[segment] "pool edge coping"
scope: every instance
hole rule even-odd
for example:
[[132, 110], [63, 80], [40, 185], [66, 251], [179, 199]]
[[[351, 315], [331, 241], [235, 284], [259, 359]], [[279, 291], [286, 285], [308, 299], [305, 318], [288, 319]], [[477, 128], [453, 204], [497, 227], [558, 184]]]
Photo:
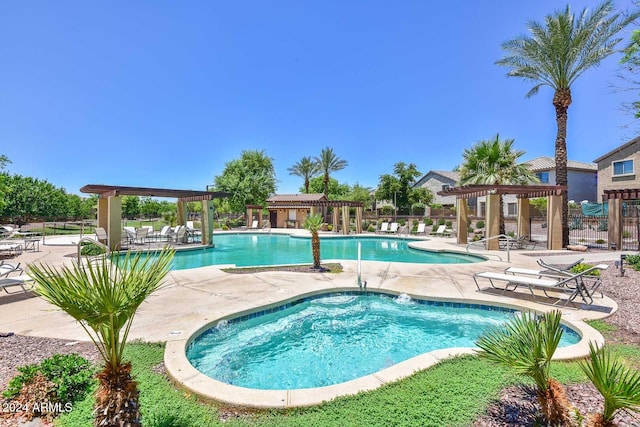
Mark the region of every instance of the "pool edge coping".
[[[437, 350], [421, 354], [382, 370], [350, 381], [322, 387], [285, 390], [262, 390], [235, 386], [210, 378], [193, 367], [186, 357], [187, 348], [197, 336], [221, 320], [239, 317], [257, 310], [277, 306], [308, 297], [329, 292], [338, 292], [357, 291], [358, 287], [342, 287], [312, 291], [269, 304], [255, 307], [205, 322], [188, 337], [183, 339], [167, 341], [164, 354], [164, 363], [168, 377], [176, 386], [184, 388], [206, 400], [220, 402], [241, 407], [268, 408], [280, 408], [313, 406], [340, 397], [374, 390], [386, 384], [398, 381], [435, 365], [446, 359], [457, 356], [476, 353], [474, 349], [457, 347]], [[582, 320], [565, 318], [572, 313], [563, 312], [562, 323], [574, 329], [581, 337], [580, 341], [576, 344], [556, 349], [553, 360], [569, 360], [589, 356], [589, 342], [594, 342], [600, 347], [604, 345], [605, 340], [601, 334]], [[538, 312], [542, 311], [504, 302], [480, 300], [464, 298], [437, 298], [409, 294], [409, 296], [424, 300], [456, 302]], [[398, 296], [401, 292], [389, 290], [377, 290], [374, 292]]]

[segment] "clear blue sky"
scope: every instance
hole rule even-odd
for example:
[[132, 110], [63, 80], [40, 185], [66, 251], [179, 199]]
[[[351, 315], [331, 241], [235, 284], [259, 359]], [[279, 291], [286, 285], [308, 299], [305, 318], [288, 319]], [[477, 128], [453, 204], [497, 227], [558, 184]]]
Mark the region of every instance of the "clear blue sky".
[[[525, 32], [527, 20], [538, 20], [567, 3], [548, 0], [521, 2], [497, 0], [444, 2], [421, 0], [377, 1], [309, 0], [207, 1], [10, 1], [0, 3], [0, 153], [10, 157], [9, 172], [42, 178], [75, 194], [85, 183], [193, 189], [204, 189], [230, 160], [239, 158], [243, 149], [263, 150], [274, 159], [280, 193], [296, 193], [303, 182], [286, 170], [304, 156], [315, 156], [327, 145], [350, 165], [334, 175], [339, 181], [375, 187], [381, 174], [390, 173], [395, 162], [414, 162], [420, 171], [449, 170], [460, 163], [463, 149], [497, 134], [515, 139], [515, 147], [526, 151], [525, 160], [544, 155], [552, 156], [556, 129], [551, 90], [545, 87], [532, 99], [524, 99], [532, 84], [506, 76], [507, 70], [494, 64], [501, 56], [501, 42]], [[588, 163], [636, 135], [632, 117], [621, 109], [622, 102], [632, 100], [634, 93], [614, 91], [611, 86], [624, 84], [617, 79], [619, 54], [582, 76], [573, 87], [573, 103], [569, 109], [568, 158]], [[571, 1], [575, 12], [597, 1]], [[631, 7], [630, 0], [616, 2], [619, 8]]]

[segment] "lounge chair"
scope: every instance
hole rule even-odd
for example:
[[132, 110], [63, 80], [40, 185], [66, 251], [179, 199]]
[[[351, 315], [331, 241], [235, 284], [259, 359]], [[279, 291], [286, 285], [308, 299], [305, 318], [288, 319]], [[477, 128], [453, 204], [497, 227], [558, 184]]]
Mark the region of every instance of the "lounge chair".
[[449, 231], [447, 230], [446, 225], [440, 225], [437, 229], [436, 231], [433, 231], [429, 234], [442, 237], [448, 237], [451, 235]]
[[416, 234], [417, 235], [421, 234], [426, 235], [426, 228], [425, 230], [426, 224], [424, 223], [420, 223], [417, 225], [417, 229], [414, 233], [412, 230], [412, 234]]
[[9, 256], [13, 256], [20, 255], [22, 252], [22, 245], [17, 243], [4, 243], [0, 244], [0, 252], [8, 252]]
[[[5, 293], [12, 294], [17, 292], [9, 292], [8, 288], [15, 286], [19, 286], [22, 292], [26, 292], [30, 291], [33, 287], [34, 281], [30, 276], [26, 275], [16, 276], [16, 277], [0, 279], [0, 288], [4, 289]], [[25, 287], [29, 285], [29, 288]]]
[[253, 220], [251, 226], [247, 229], [254, 229], [254, 230], [259, 228], [258, 223], [259, 225], [259, 221], [257, 220]]
[[376, 232], [379, 233], [387, 233], [389, 228], [389, 224], [388, 222], [384, 222], [381, 224], [381, 228]]
[[95, 231], [96, 239], [99, 243], [107, 244], [108, 238], [108, 237], [107, 233], [105, 229], [101, 227], [96, 227]]
[[170, 239], [171, 233], [171, 226], [167, 225], [163, 226], [159, 233], [155, 235], [159, 240], [163, 241], [167, 241]]
[[178, 244], [186, 243], [186, 231], [187, 233], [186, 227], [182, 225], [177, 225], [174, 231], [173, 238], [173, 242], [177, 243]]
[[387, 234], [397, 234], [399, 225], [397, 222], [393, 222], [392, 224], [391, 222], [389, 229], [387, 230]]
[[[599, 287], [601, 283], [600, 276], [590, 276], [591, 271], [608, 269], [608, 264], [599, 264], [588, 269], [576, 274], [568, 272], [566, 277], [549, 278], [534, 278], [527, 275], [523, 275], [488, 272], [477, 273], [472, 276], [479, 291], [482, 291], [478, 282], [478, 278], [487, 279], [492, 288], [502, 290], [502, 295], [507, 291], [514, 291], [520, 286], [526, 286], [529, 290], [532, 296], [536, 296], [534, 289], [542, 290], [545, 296], [549, 297], [548, 291], [557, 291], [569, 295], [564, 299], [558, 299], [557, 303], [563, 300], [565, 305], [580, 296], [581, 300], [588, 305], [593, 304], [593, 295]], [[583, 279], [587, 278], [593, 282], [588, 285]], [[504, 287], [496, 285], [501, 282], [505, 283]]]
[[149, 233], [149, 229], [145, 227], [141, 228], [136, 229], [135, 233], [134, 244], [145, 244]]
[[11, 274], [16, 272], [21, 274], [25, 271], [20, 267], [20, 263], [9, 263], [4, 261], [0, 261], [0, 278], [2, 277], [6, 278]]

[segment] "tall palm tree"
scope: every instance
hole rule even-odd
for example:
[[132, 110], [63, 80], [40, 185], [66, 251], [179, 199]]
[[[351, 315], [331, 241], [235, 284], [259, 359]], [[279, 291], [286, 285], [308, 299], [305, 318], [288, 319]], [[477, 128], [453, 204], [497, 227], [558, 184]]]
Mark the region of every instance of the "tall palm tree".
[[[605, 58], [615, 52], [614, 47], [622, 39], [613, 37], [636, 17], [637, 13], [625, 15], [613, 14], [614, 6], [612, 0], [608, 0], [597, 6], [590, 15], [586, 7], [576, 18], [568, 5], [564, 9], [546, 17], [544, 23], [531, 21], [528, 25], [531, 36], [522, 35], [503, 43], [502, 48], [507, 54], [495, 63], [510, 68], [507, 76], [520, 77], [535, 83], [534, 87], [526, 94], [527, 98], [537, 94], [541, 86], [549, 86], [554, 90], [553, 103], [556, 112], [557, 132], [555, 142], [556, 184], [567, 185], [567, 152], [566, 143], [568, 108], [572, 101], [571, 86], [585, 71], [598, 65]], [[562, 191], [562, 220], [563, 246], [569, 245], [568, 206], [568, 191]]]
[[603, 413], [592, 415], [586, 425], [593, 426], [615, 426], [612, 421], [617, 411], [622, 409], [636, 412], [640, 411], [640, 372], [630, 369], [621, 362], [619, 358], [612, 356], [608, 348], [598, 348], [590, 342], [590, 359], [586, 361], [579, 361], [579, 365], [603, 397], [604, 403]]
[[324, 191], [324, 195], [328, 197], [328, 192], [329, 180], [331, 173], [344, 169], [348, 165], [347, 161], [339, 158], [329, 146], [321, 150], [321, 155], [314, 158], [314, 159], [323, 175]]
[[300, 177], [304, 179], [304, 183], [305, 193], [309, 194], [310, 179], [316, 175], [320, 171], [319, 166], [317, 162], [314, 162], [312, 158], [308, 156], [305, 156], [298, 162], [291, 167], [287, 169], [290, 175], [295, 175]]
[[565, 390], [561, 383], [550, 376], [551, 359], [561, 339], [563, 332], [560, 322], [561, 313], [558, 309], [539, 316], [526, 312], [514, 318], [504, 326], [493, 328], [483, 334], [475, 343], [480, 349], [479, 356], [493, 362], [514, 370], [517, 374], [531, 378], [536, 383], [538, 400], [544, 417], [554, 425], [559, 425], [570, 418], [568, 410], [569, 404]]
[[[513, 149], [514, 139], [501, 140], [498, 133], [494, 139], [481, 141], [475, 144], [470, 148], [463, 151], [463, 162], [460, 168], [460, 185], [475, 184], [493, 184], [498, 185], [535, 183], [539, 181], [527, 163], [518, 163], [518, 159], [526, 152]], [[503, 204], [503, 198], [500, 194], [500, 233], [505, 234]]]
[[314, 263], [313, 266], [314, 269], [321, 269], [320, 248], [320, 244], [319, 231], [321, 227], [323, 222], [323, 217], [319, 214], [315, 214], [307, 217], [305, 221], [303, 226], [311, 232], [312, 237], [311, 241], [312, 245], [312, 251]]
[[46, 300], [66, 312], [79, 322], [99, 351], [104, 363], [103, 370], [98, 375], [99, 385], [96, 396], [94, 426], [141, 426], [137, 384], [131, 377], [131, 363], [123, 361], [123, 352], [136, 310], [148, 296], [158, 288], [168, 271], [174, 253], [173, 249], [164, 249], [160, 253], [142, 258], [141, 254], [133, 255], [129, 253], [122, 259], [102, 257], [100, 261], [83, 264], [77, 263], [57, 269], [48, 265], [31, 265], [29, 274], [37, 284], [36, 292]]

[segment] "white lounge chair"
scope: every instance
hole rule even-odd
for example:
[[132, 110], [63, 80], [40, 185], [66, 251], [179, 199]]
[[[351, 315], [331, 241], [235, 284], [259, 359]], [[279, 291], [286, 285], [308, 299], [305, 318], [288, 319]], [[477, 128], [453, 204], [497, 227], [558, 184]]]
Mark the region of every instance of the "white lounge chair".
[[259, 221], [257, 220], [253, 220], [251, 226], [250, 225], [249, 229], [254, 229], [254, 230], [259, 228], [258, 225]]
[[10, 256], [20, 255], [22, 252], [22, 245], [17, 243], [3, 243], [1, 244], [0, 245], [0, 252], [8, 252]]
[[96, 239], [99, 243], [107, 244], [108, 238], [108, 237], [107, 233], [105, 229], [101, 227], [96, 227], [95, 231]]
[[451, 232], [447, 230], [446, 225], [441, 225], [435, 230], [437, 231], [432, 231], [431, 234], [432, 235], [443, 237], [449, 237], [451, 234]]
[[[30, 291], [33, 287], [34, 281], [30, 276], [26, 275], [16, 276], [16, 277], [0, 279], [0, 288], [4, 289], [5, 293], [12, 294], [17, 292], [9, 292], [8, 288], [15, 286], [19, 286], [22, 292], [26, 292]], [[29, 288], [25, 287], [29, 285]]]
[[387, 233], [389, 228], [389, 224], [388, 222], [384, 222], [382, 223], [381, 224], [381, 228], [376, 232], [379, 233]]
[[396, 234], [398, 231], [399, 224], [396, 222], [392, 222], [390, 225], [389, 229], [387, 231], [388, 234]]
[[3, 278], [7, 278], [10, 274], [14, 273], [18, 273], [22, 274], [24, 272], [22, 268], [20, 267], [20, 263], [9, 263], [4, 261], [0, 261], [0, 278], [5, 277]]
[[415, 232], [412, 232], [412, 233], [417, 235], [421, 234], [426, 235], [426, 228], [425, 230], [426, 224], [424, 223], [419, 223]]
[[[599, 264], [579, 273], [575, 273], [566, 272], [567, 276], [554, 278], [550, 277], [544, 278], [535, 278], [528, 275], [509, 274], [492, 272], [483, 272], [474, 274], [473, 278], [479, 291], [482, 291], [478, 282], [478, 278], [487, 279], [492, 288], [502, 290], [502, 295], [507, 291], [514, 291], [520, 286], [526, 286], [529, 290], [532, 296], [536, 296], [534, 289], [542, 290], [545, 296], [549, 298], [548, 291], [558, 291], [569, 295], [564, 299], [558, 299], [557, 303], [563, 300], [565, 305], [575, 299], [579, 296], [585, 304], [590, 305], [593, 303], [593, 295], [599, 287], [601, 283], [600, 276], [591, 276], [590, 273], [596, 270], [605, 270], [609, 266], [606, 264]], [[592, 282], [588, 284], [583, 280], [587, 278]], [[499, 282], [504, 282], [504, 286], [498, 286]]]

